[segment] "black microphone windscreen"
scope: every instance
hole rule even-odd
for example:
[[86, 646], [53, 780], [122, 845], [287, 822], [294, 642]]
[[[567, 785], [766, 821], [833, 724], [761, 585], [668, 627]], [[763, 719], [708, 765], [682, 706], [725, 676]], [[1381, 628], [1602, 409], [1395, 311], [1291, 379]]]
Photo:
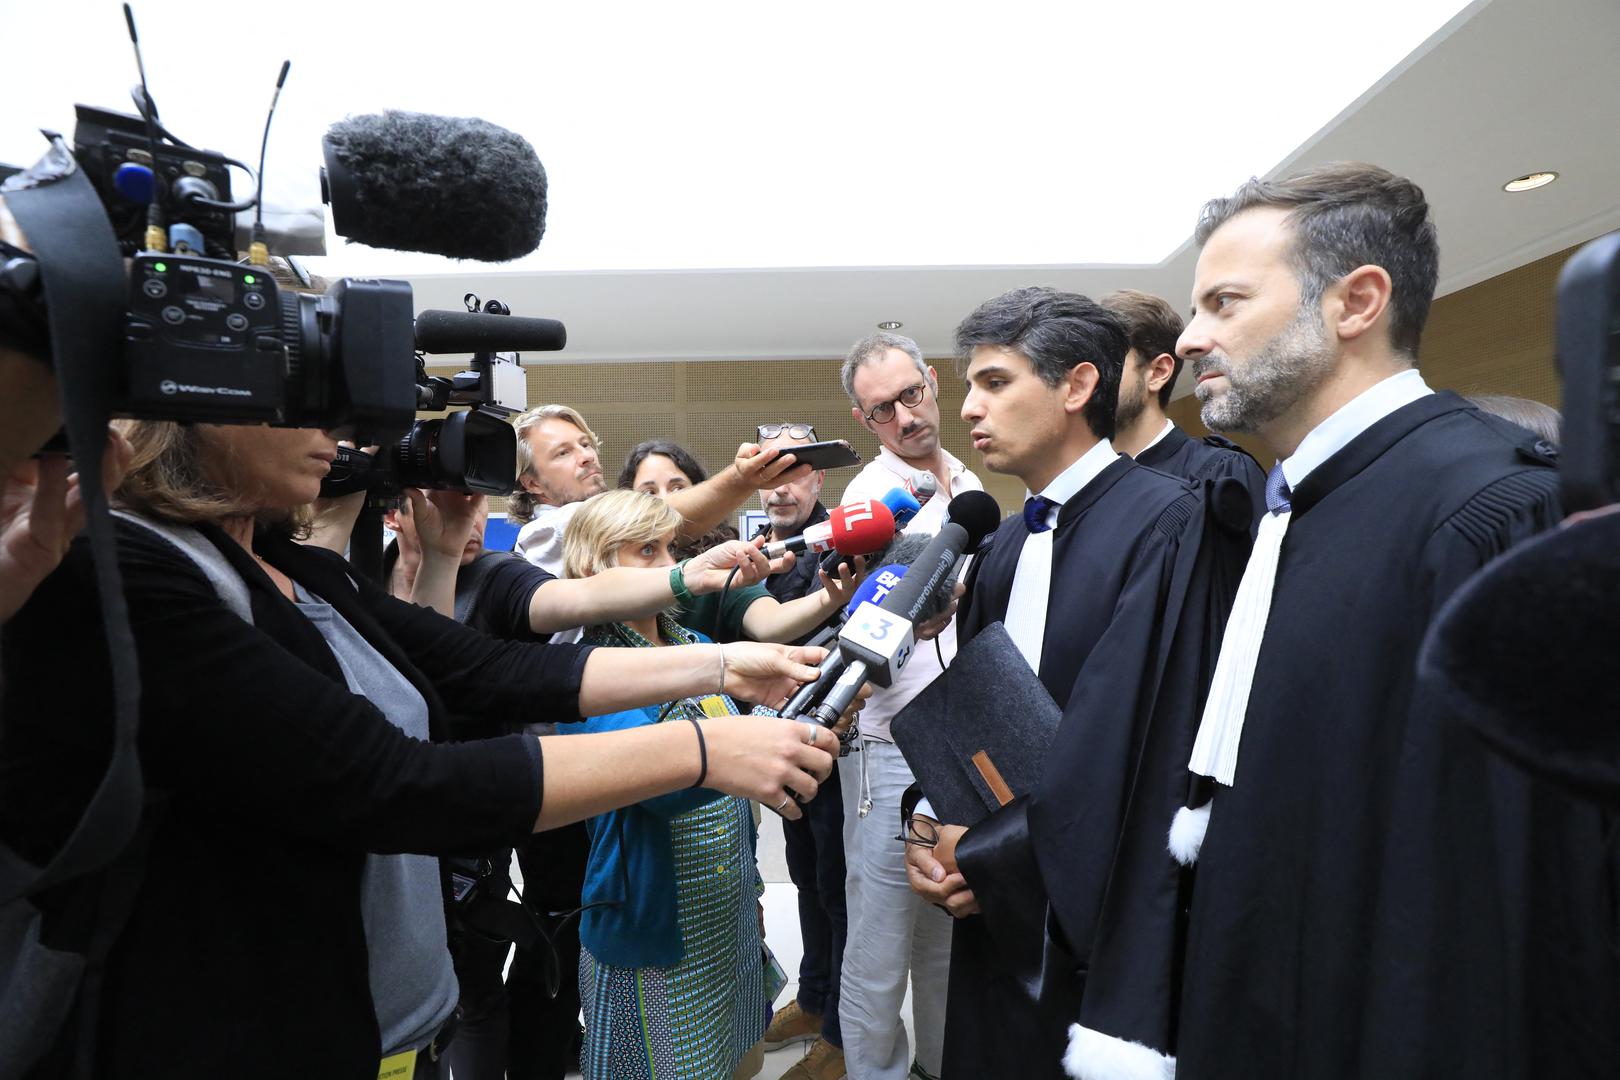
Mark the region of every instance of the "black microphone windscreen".
[[[903, 533], [896, 537], [889, 547], [868, 559], [868, 566], [900, 565], [910, 567], [928, 547], [933, 538], [933, 533]], [[919, 621], [925, 621], [943, 612], [949, 604], [955, 581], [952, 577], [927, 596], [918, 614]]]
[[324, 138], [323, 195], [332, 206], [334, 229], [347, 239], [377, 247], [493, 262], [515, 259], [536, 249], [544, 233], [547, 187], [546, 173], [531, 144], [521, 136], [483, 120], [398, 111], [345, 118], [331, 127]]
[[536, 351], [558, 351], [566, 346], [566, 329], [561, 322], [550, 319], [445, 310], [425, 310], [416, 315], [414, 333], [416, 348], [429, 353]]
[[1542, 535], [1513, 549], [1466, 582], [1443, 607], [1429, 631], [1418, 661], [1419, 677], [1449, 705], [1449, 711], [1500, 752], [1534, 772], [1591, 799], [1620, 807], [1620, 684], [1610, 675], [1614, 642], [1620, 630], [1620, 514], [1609, 512]]
[[1001, 515], [999, 507], [994, 498], [984, 491], [968, 491], [953, 498], [948, 507], [947, 520], [961, 526], [968, 534], [970, 551], [977, 548], [983, 538], [996, 530], [1000, 523]]

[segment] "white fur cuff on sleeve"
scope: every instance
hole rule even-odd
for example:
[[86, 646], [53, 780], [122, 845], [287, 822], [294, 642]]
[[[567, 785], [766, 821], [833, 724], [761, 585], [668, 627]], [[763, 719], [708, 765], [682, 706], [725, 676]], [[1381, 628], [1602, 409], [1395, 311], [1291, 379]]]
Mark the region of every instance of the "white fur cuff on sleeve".
[[1208, 802], [1197, 808], [1183, 807], [1177, 810], [1168, 835], [1168, 849], [1175, 859], [1184, 866], [1191, 866], [1196, 863], [1206, 834], [1210, 817], [1212, 802]]
[[1066, 1073], [1076, 1080], [1174, 1080], [1176, 1060], [1144, 1045], [1111, 1036], [1074, 1024], [1069, 1027], [1069, 1043], [1063, 1062]]

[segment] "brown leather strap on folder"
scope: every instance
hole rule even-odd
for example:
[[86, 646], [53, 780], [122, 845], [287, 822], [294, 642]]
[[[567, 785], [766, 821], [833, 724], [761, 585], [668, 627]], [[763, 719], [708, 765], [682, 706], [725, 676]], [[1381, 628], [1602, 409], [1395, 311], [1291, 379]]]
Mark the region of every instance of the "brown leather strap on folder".
[[1014, 796], [1004, 779], [993, 763], [986, 750], [980, 750], [973, 755], [971, 759], [986, 784], [1001, 806], [1006, 806], [1013, 801]]

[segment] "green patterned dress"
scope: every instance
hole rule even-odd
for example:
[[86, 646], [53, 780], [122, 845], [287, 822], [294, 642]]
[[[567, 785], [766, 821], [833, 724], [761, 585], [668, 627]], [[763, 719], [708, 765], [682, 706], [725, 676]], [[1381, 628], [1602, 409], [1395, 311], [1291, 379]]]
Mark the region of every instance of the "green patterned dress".
[[[755, 858], [751, 809], [745, 799], [726, 796], [670, 820], [683, 957], [675, 966], [626, 968], [604, 964], [582, 948], [580, 964], [580, 993], [587, 1031], [582, 1067], [585, 1080], [728, 1080], [747, 1051], [763, 1036], [767, 1015], [757, 903], [763, 889]], [[647, 644], [641, 636], [621, 625], [592, 630], [587, 641], [607, 645]], [[661, 631], [673, 644], [695, 641], [689, 631], [661, 618]], [[698, 702], [689, 698], [669, 709], [669, 719], [704, 715]]]

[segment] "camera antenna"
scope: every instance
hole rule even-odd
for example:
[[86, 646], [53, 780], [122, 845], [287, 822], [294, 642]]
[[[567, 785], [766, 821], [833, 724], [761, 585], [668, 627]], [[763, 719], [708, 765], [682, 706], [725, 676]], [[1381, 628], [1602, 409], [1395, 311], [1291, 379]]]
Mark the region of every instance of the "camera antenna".
[[290, 70], [290, 60], [284, 60], [275, 87], [265, 123], [262, 137], [255, 199], [256, 211], [249, 251], [249, 262], [254, 265], [267, 265], [269, 253], [263, 223], [263, 192], [268, 136], [279, 97]]
[[167, 250], [166, 224], [162, 204], [162, 177], [158, 174], [156, 120], [156, 105], [149, 91], [131, 5], [124, 2], [123, 9], [137, 63], [143, 99], [141, 111], [146, 121], [151, 166], [154, 178], [152, 202], [148, 205], [148, 220], [144, 243], [146, 249], [159, 252]]

